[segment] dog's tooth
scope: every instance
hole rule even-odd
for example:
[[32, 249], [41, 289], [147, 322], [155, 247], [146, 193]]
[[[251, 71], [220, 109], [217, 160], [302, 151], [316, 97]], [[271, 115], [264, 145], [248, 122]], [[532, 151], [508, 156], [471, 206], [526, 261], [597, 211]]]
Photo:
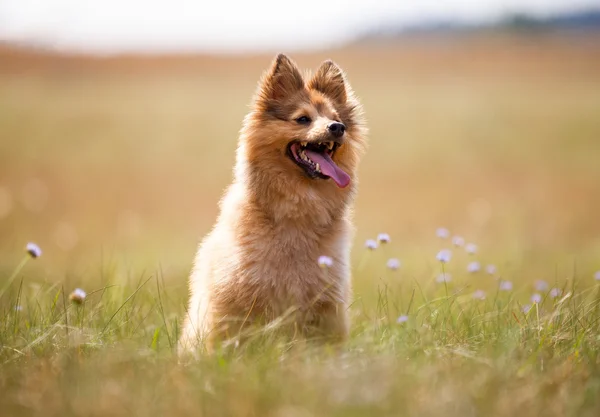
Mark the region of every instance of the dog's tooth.
[[306, 147], [308, 143], [306, 141], [302, 141], [301, 144], [301, 146]]
[[320, 166], [317, 162], [315, 168], [317, 172], [320, 172]]
[[334, 143], [330, 141], [329, 143], [328, 141], [328, 146], [329, 150], [332, 150], [334, 146]]

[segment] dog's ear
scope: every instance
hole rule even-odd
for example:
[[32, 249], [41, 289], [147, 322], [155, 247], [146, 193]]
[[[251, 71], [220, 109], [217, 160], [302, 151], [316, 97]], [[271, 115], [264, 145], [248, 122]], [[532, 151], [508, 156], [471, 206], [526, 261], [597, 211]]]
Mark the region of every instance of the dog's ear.
[[348, 96], [348, 88], [343, 71], [331, 60], [327, 60], [321, 64], [317, 71], [310, 81], [308, 85], [309, 88], [319, 91], [333, 100], [338, 104], [342, 104], [346, 103]]
[[298, 68], [294, 62], [284, 54], [278, 54], [274, 60], [268, 72], [264, 75], [259, 88], [257, 102], [266, 103], [283, 99], [304, 88], [304, 80]]

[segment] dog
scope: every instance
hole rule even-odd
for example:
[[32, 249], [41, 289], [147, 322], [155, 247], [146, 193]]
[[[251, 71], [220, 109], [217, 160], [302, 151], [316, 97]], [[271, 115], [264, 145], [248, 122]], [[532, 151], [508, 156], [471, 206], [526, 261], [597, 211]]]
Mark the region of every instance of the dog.
[[[297, 334], [334, 341], [343, 341], [349, 333], [348, 309], [351, 295], [350, 253], [353, 234], [352, 213], [357, 184], [357, 168], [367, 143], [362, 107], [352, 90], [343, 71], [331, 60], [324, 61], [313, 76], [303, 76], [294, 62], [284, 54], [278, 54], [261, 80], [240, 132], [233, 180], [220, 203], [220, 212], [215, 226], [200, 244], [189, 281], [190, 299], [179, 342], [179, 352], [197, 352], [201, 347], [213, 352], [223, 342], [240, 336], [245, 328], [253, 325], [288, 321]], [[317, 262], [324, 255], [327, 262]]]

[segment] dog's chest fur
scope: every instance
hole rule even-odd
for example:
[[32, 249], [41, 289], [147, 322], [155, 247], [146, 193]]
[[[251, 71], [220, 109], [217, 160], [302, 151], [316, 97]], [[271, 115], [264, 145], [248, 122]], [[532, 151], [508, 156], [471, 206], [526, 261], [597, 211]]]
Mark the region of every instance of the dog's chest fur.
[[[277, 315], [292, 307], [307, 309], [319, 304], [338, 303], [343, 302], [349, 279], [347, 247], [348, 236], [347, 223], [342, 219], [327, 224], [317, 225], [310, 218], [289, 220], [281, 220], [274, 222], [261, 212], [247, 207], [240, 207], [235, 219], [230, 218], [235, 245], [223, 250], [231, 252], [230, 277], [217, 283], [217, 291], [226, 297], [228, 303], [235, 305], [242, 311], [247, 311], [252, 306], [256, 313], [270, 313]], [[325, 255], [333, 258], [333, 267], [323, 270], [317, 262], [320, 255]]]

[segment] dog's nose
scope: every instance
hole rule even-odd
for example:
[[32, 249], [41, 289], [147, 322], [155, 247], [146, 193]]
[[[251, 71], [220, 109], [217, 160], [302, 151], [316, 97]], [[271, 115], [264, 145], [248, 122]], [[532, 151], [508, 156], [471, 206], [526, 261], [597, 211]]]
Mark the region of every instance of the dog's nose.
[[345, 125], [339, 122], [332, 122], [334, 123], [330, 123], [327, 127], [331, 134], [336, 137], [341, 137], [344, 133], [346, 128]]

